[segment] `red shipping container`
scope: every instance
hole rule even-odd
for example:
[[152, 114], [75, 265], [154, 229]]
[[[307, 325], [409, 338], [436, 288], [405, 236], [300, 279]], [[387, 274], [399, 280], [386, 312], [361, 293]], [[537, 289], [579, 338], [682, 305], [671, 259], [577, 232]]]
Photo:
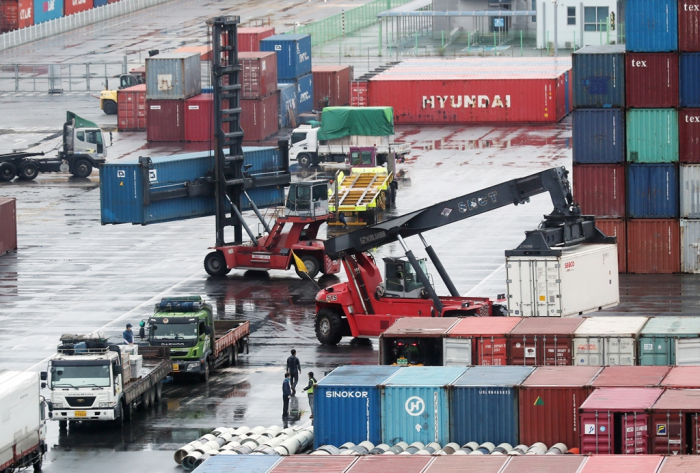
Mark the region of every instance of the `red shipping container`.
[[146, 84], [141, 84], [129, 88], [123, 89], [118, 91], [118, 112], [117, 114], [119, 131], [141, 131], [146, 130], [147, 117], [146, 98]]
[[679, 130], [680, 152], [680, 162], [686, 164], [700, 164], [700, 108], [686, 108], [679, 111]]
[[279, 111], [278, 98], [279, 94], [277, 93], [261, 99], [245, 100], [241, 100], [241, 127], [244, 133], [244, 140], [248, 142], [253, 141], [261, 141], [272, 135], [278, 131], [279, 124], [278, 115]]
[[581, 406], [580, 410], [581, 440], [581, 454], [647, 454], [649, 450], [649, 416], [647, 412], [659, 398], [664, 390], [660, 388], [601, 388], [594, 391]]
[[17, 249], [17, 230], [16, 207], [16, 199], [12, 198], [0, 198], [0, 255]]
[[313, 107], [320, 107], [319, 103], [327, 97], [329, 100], [328, 106], [345, 106], [350, 105], [349, 88], [350, 81], [353, 79], [353, 70], [351, 66], [312, 66], [313, 80], [313, 89], [314, 99]]
[[656, 473], [660, 465], [665, 458], [657, 455], [622, 456], [606, 455], [589, 456], [579, 473]]
[[573, 166], [573, 182], [574, 200], [580, 205], [582, 213], [586, 215], [594, 215], [598, 217], [625, 217], [625, 174], [624, 165], [605, 165], [581, 164]]
[[536, 442], [542, 442], [549, 446], [560, 442], [565, 444], [570, 449], [579, 447], [579, 429], [578, 409], [594, 389], [590, 386], [601, 367], [583, 366], [553, 366], [537, 368], [521, 385], [519, 395], [520, 431], [520, 443], [530, 445]]
[[675, 53], [637, 53], [627, 52], [626, 57], [625, 77], [626, 107], [631, 108], [667, 108], [678, 107], [679, 101], [679, 56]]
[[[666, 457], [661, 467], [658, 471], [658, 473], [695, 473], [700, 471], [700, 457], [696, 456], [670, 456]], [[614, 473], [620, 473], [619, 471]]]
[[350, 456], [323, 456], [301, 455], [290, 455], [271, 469], [269, 473], [298, 473], [303, 472], [310, 473], [343, 472], [355, 461], [356, 457]]
[[15, 30], [19, 28], [19, 4], [17, 0], [0, 0], [0, 32], [7, 32]]
[[64, 0], [64, 16], [68, 16], [84, 11], [89, 10], [93, 8], [93, 0]]
[[264, 97], [277, 92], [277, 61], [275, 52], [244, 52], [239, 54], [239, 63], [241, 67], [241, 97], [244, 99], [256, 99]]
[[275, 27], [243, 27], [237, 29], [238, 45], [238, 52], [255, 52], [260, 51], [260, 41], [275, 34]]
[[593, 387], [658, 387], [671, 369], [667, 366], [606, 366], [600, 372], [593, 383]]
[[34, 25], [34, 0], [21, 0], [18, 2], [19, 18], [19, 28], [23, 28]]
[[472, 345], [472, 365], [507, 365], [507, 344], [506, 335], [521, 322], [522, 318], [516, 317], [498, 317], [494, 318], [466, 317], [451, 328], [446, 334], [446, 338], [470, 338]]
[[[508, 462], [507, 466], [501, 473], [577, 473], [586, 458], [579, 455], [526, 455], [522, 456], [515, 456]], [[460, 473], [465, 471], [463, 468], [451, 470], [455, 473]], [[469, 460], [461, 460], [468, 465], [471, 463]], [[480, 472], [483, 470], [467, 470], [466, 471]], [[454, 459], [461, 458], [465, 458], [461, 456]]]
[[422, 473], [434, 457], [419, 455], [403, 455], [382, 456], [378, 455], [376, 456], [362, 456], [344, 473], [385, 473], [390, 472], [413, 473]]
[[651, 429], [651, 435], [652, 453], [671, 455], [700, 454], [700, 390], [684, 389], [667, 389], [652, 408]]
[[684, 366], [680, 367], [673, 367], [660, 385], [663, 387], [672, 388], [689, 388], [691, 389], [700, 388], [700, 366]]
[[368, 106], [368, 81], [354, 81], [349, 83], [350, 105], [354, 107], [363, 107]]
[[682, 52], [700, 52], [700, 0], [679, 0], [678, 7], [678, 20], [679, 50]]
[[178, 53], [199, 53], [202, 61], [211, 61], [212, 51], [212, 46], [184, 46], [172, 51]]
[[509, 348], [509, 365], [546, 366], [572, 365], [572, 342], [573, 334], [578, 327], [586, 319], [580, 318], [527, 317], [510, 332], [508, 340]]
[[[468, 459], [461, 455], [445, 455], [443, 456], [436, 456], [427, 468], [421, 473], [499, 473], [509, 458], [505, 456], [489, 455], [471, 455]], [[322, 473], [333, 473], [329, 471]]]
[[121, 0], [108, 0], [108, 4], [116, 3]]
[[155, 142], [177, 142], [184, 141], [184, 100], [149, 100], [146, 102], [147, 116], [147, 140]]
[[[213, 94], [201, 94], [185, 101], [185, 141], [190, 142], [214, 142], [215, 138], [214, 125]], [[229, 122], [222, 124], [226, 133], [229, 129]]]
[[627, 221], [627, 269], [629, 273], [680, 273], [680, 234], [679, 221], [675, 219], [636, 219]]
[[596, 227], [600, 229], [607, 236], [617, 236], [618, 260], [618, 273], [627, 273], [627, 252], [626, 229], [626, 224], [624, 220], [620, 219], [596, 219]]

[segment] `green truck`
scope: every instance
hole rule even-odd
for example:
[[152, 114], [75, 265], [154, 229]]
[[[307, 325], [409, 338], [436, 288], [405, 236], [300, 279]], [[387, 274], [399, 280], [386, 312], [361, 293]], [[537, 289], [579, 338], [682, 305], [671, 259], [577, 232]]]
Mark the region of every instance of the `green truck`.
[[178, 376], [197, 376], [203, 381], [207, 381], [211, 371], [223, 366], [228, 367], [236, 365], [240, 353], [247, 351], [250, 328], [249, 320], [214, 320], [211, 305], [203, 301], [200, 296], [163, 298], [155, 307], [154, 315], [149, 318], [148, 344], [153, 347], [169, 347], [172, 363], [172, 374]]

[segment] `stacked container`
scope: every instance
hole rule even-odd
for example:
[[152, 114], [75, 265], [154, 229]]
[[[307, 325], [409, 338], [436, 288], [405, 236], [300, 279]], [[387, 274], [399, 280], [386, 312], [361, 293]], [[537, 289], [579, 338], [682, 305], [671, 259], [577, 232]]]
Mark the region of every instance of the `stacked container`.
[[651, 424], [651, 453], [669, 455], [700, 454], [700, 389], [667, 389], [652, 407]]
[[349, 85], [353, 78], [353, 67], [345, 65], [331, 65], [329, 66], [316, 66], [312, 67], [314, 89], [314, 94], [313, 105], [321, 110], [326, 106], [345, 106], [350, 105], [350, 90]]
[[637, 335], [647, 321], [647, 317], [592, 317], [586, 319], [575, 331], [573, 342], [573, 357], [575, 366], [605, 366], [609, 365], [634, 366], [636, 362], [636, 355]]
[[261, 141], [276, 133], [279, 128], [279, 104], [277, 56], [274, 52], [257, 51], [259, 52], [245, 52], [239, 53], [239, 63], [241, 67], [241, 127], [244, 133], [244, 140], [248, 142]]
[[290, 127], [296, 127], [298, 123], [298, 109], [296, 93], [296, 85], [293, 83], [278, 83], [277, 87], [279, 91], [279, 125], [280, 129]]
[[639, 333], [639, 364], [645, 366], [653, 366], [696, 365], [700, 363], [698, 356], [700, 344], [700, 318], [692, 317], [655, 317], [650, 319]]
[[608, 366], [603, 368], [596, 378], [592, 385], [594, 388], [611, 387], [659, 387], [661, 383], [670, 370], [669, 366], [638, 366], [631, 368], [624, 366]]
[[279, 83], [294, 83], [296, 88], [296, 94], [298, 113], [310, 112], [315, 107], [313, 103], [314, 99], [311, 51], [311, 35], [291, 34], [276, 35], [265, 38], [260, 41], [260, 51], [268, 51], [277, 53], [277, 71]]
[[275, 27], [243, 27], [237, 29], [238, 47], [238, 52], [253, 52], [260, 51], [260, 41], [275, 34]]
[[572, 365], [572, 342], [573, 334], [580, 325], [584, 322], [584, 318], [529, 317], [523, 319], [511, 332], [508, 340], [510, 365], [545, 366]]
[[467, 317], [462, 319], [449, 330], [444, 341], [444, 354], [445, 364], [457, 365], [461, 366], [476, 365], [506, 365], [508, 357], [506, 335], [518, 325], [522, 319], [518, 317]]
[[118, 110], [117, 114], [119, 131], [141, 131], [146, 130], [147, 122], [146, 91], [146, 84], [140, 84], [125, 89], [119, 90], [117, 95], [118, 99]]

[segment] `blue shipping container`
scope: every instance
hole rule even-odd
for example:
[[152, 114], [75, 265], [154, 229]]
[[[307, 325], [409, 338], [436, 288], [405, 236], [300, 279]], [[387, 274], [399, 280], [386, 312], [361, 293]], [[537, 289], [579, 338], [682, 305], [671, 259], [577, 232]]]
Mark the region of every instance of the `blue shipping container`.
[[294, 80], [302, 76], [311, 72], [311, 54], [312, 52], [310, 35], [292, 34], [281, 34], [271, 36], [260, 41], [260, 51], [272, 51], [277, 53], [277, 62], [278, 80], [284, 81], [289, 80]]
[[379, 386], [399, 370], [399, 366], [381, 366], [348, 365], [339, 367], [320, 381], [314, 391], [314, 410], [315, 414], [314, 437], [314, 449], [324, 445], [333, 445], [337, 447], [347, 442], [359, 443], [363, 441], [371, 441], [374, 445], [381, 443], [381, 398]]
[[209, 458], [196, 468], [197, 473], [268, 473], [282, 458], [277, 455], [217, 455]]
[[296, 92], [296, 83], [278, 83], [278, 90], [280, 91], [279, 104], [279, 125], [280, 129], [291, 126], [290, 115], [294, 117], [294, 122], [298, 123], [298, 110]]
[[625, 107], [625, 64], [624, 59], [625, 49], [624, 45], [609, 45], [607, 46], [587, 46], [573, 53], [573, 67], [572, 72], [574, 83], [574, 108]]
[[628, 0], [625, 10], [626, 20], [625, 29], [627, 50], [634, 52], [669, 52], [678, 50], [678, 33], [677, 0]]
[[578, 109], [573, 112], [572, 132], [573, 136], [573, 162], [577, 164], [606, 164], [623, 163], [625, 159], [625, 147], [624, 111], [620, 109]]
[[305, 113], [310, 112], [316, 107], [313, 103], [313, 74], [309, 74], [300, 78], [295, 82], [297, 90], [297, 99], [298, 113]]
[[628, 216], [634, 218], [677, 218], [679, 214], [679, 194], [678, 169], [676, 165], [670, 164], [630, 164], [627, 173], [627, 194]]
[[450, 430], [449, 397], [448, 387], [468, 369], [461, 367], [408, 367], [400, 370], [382, 385], [381, 421], [382, 425], [382, 441], [390, 445], [403, 441], [409, 444], [419, 441], [425, 444], [436, 442], [443, 445], [449, 442]]
[[93, 4], [95, 8], [96, 7], [103, 6], [108, 4], [108, 0], [93, 0]]
[[34, 24], [38, 24], [55, 19], [59, 18], [63, 16], [64, 0], [34, 0]]
[[514, 446], [519, 444], [518, 386], [534, 371], [534, 367], [512, 366], [475, 366], [468, 370], [453, 384], [450, 404], [451, 428], [450, 441], [463, 445], [472, 441], [480, 444], [488, 441], [497, 445], [505, 442]]
[[679, 87], [680, 91], [680, 107], [700, 107], [700, 53], [684, 53], [680, 55]]

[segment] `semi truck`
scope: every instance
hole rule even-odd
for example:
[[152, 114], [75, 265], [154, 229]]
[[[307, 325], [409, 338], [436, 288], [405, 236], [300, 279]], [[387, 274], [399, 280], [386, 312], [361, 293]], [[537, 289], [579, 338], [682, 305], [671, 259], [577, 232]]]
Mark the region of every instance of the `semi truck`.
[[208, 381], [211, 371], [223, 366], [228, 367], [237, 365], [238, 355], [248, 349], [248, 338], [250, 334], [250, 322], [245, 320], [213, 320], [212, 306], [202, 300], [200, 296], [163, 298], [155, 307], [154, 315], [149, 319], [149, 346], [159, 348], [165, 347], [169, 348], [172, 364], [172, 373], [177, 376], [197, 376], [202, 381]]
[[34, 470], [41, 471], [43, 456], [47, 450], [45, 440], [46, 433], [45, 400], [40, 394], [40, 381], [37, 373], [4, 370], [0, 370], [0, 450], [0, 472], [13, 472], [22, 468], [33, 466]]

